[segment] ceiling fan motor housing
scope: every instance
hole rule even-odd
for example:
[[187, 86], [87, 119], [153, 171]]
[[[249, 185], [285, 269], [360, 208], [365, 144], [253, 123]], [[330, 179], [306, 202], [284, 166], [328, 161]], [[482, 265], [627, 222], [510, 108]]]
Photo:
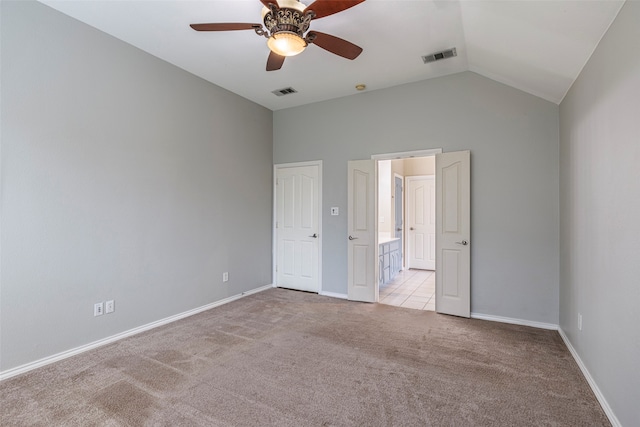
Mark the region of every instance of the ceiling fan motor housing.
[[279, 0], [278, 4], [280, 7], [271, 4], [269, 8], [265, 7], [263, 10], [263, 22], [266, 28], [271, 35], [284, 31], [296, 34], [304, 39], [304, 34], [309, 28], [313, 15], [309, 13], [305, 13], [305, 5], [296, 0]]

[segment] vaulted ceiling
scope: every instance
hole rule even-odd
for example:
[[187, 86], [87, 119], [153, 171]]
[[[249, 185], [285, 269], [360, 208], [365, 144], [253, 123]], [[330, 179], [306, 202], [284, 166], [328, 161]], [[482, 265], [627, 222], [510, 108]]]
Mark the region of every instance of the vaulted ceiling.
[[[261, 23], [262, 3], [258, 0], [146, 0], [40, 0], [41, 2], [211, 82], [273, 110], [281, 109], [354, 94], [356, 84], [365, 84], [368, 91], [469, 70], [555, 103], [561, 101], [623, 4], [620, 0], [564, 0], [498, 1], [477, 0], [447, 1], [417, 0], [368, 0], [347, 10], [311, 22], [311, 29], [334, 35], [362, 47], [364, 52], [353, 61], [332, 54], [312, 44], [298, 56], [287, 58], [281, 70], [266, 72], [265, 67], [269, 52], [265, 39], [253, 31], [197, 32], [188, 26], [193, 23], [224, 22]], [[424, 64], [421, 56], [456, 47], [457, 57]], [[293, 87], [298, 93], [279, 97], [271, 91]], [[302, 0], [308, 6], [314, 0]]]

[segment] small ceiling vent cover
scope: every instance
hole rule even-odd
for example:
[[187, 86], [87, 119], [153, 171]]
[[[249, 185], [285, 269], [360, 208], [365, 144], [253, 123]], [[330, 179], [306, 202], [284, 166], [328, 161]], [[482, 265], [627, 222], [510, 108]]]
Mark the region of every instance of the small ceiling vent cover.
[[290, 87], [286, 88], [285, 88], [272, 91], [272, 93], [276, 95], [277, 96], [283, 96], [295, 93], [297, 93], [298, 92], [294, 89]]
[[457, 56], [456, 48], [453, 48], [423, 56], [422, 55], [422, 59], [425, 64]]

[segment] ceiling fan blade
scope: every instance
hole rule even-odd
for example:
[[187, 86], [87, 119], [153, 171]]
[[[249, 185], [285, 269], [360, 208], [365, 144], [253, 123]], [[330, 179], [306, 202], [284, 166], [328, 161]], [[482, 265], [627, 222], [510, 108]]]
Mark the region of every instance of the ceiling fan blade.
[[311, 10], [315, 12], [315, 16], [314, 19], [322, 18], [345, 10], [352, 7], [358, 5], [366, 0], [317, 0], [305, 8], [305, 10]]
[[345, 58], [352, 60], [358, 57], [363, 50], [362, 48], [352, 43], [340, 38], [325, 33], [314, 31], [308, 33], [313, 40], [311, 42], [328, 51]]
[[262, 4], [266, 7], [269, 7], [269, 4], [276, 4], [274, 5], [278, 6], [278, 4], [276, 0], [260, 0]]
[[270, 52], [267, 62], [266, 69], [266, 71], [272, 71], [279, 70], [282, 66], [286, 57], [277, 54], [273, 52]]
[[201, 24], [191, 24], [190, 27], [197, 31], [222, 31], [245, 30], [250, 30], [261, 26], [260, 24], [248, 23], [205, 23]]

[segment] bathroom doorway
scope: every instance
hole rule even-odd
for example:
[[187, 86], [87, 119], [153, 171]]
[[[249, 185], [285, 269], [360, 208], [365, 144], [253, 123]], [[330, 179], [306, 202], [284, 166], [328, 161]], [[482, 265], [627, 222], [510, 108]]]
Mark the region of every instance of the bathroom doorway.
[[435, 263], [428, 262], [435, 257], [435, 196], [433, 183], [435, 175], [435, 155], [428, 156], [378, 160], [378, 221], [377, 225], [379, 249], [379, 303], [423, 310], [435, 311]]

